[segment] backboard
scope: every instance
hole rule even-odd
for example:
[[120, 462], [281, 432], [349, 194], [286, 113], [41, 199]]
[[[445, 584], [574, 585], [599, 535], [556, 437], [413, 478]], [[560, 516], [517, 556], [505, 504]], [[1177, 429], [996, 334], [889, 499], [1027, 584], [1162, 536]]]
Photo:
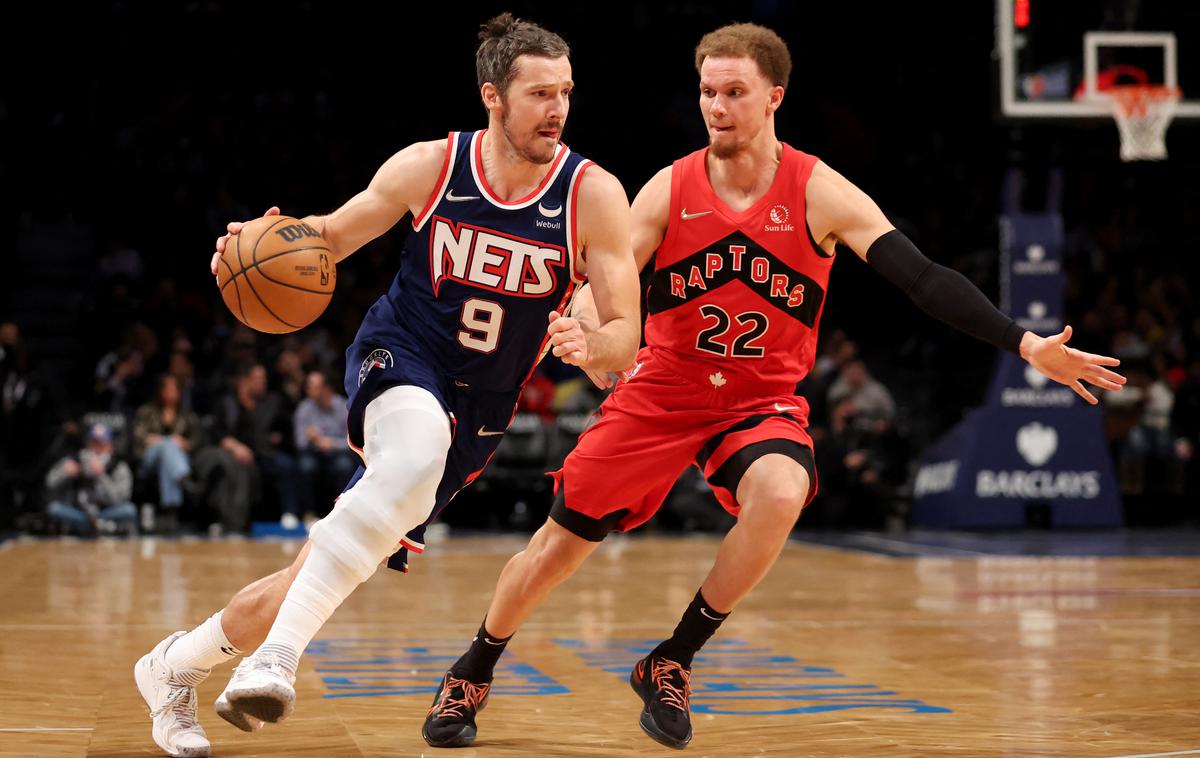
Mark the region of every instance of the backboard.
[[1136, 84], [1178, 86], [1183, 93], [1174, 118], [1200, 119], [1200, 2], [1172, 0], [996, 0], [996, 55], [999, 65], [1000, 112], [1010, 119], [1112, 118], [1112, 106], [1105, 91], [1111, 85]]

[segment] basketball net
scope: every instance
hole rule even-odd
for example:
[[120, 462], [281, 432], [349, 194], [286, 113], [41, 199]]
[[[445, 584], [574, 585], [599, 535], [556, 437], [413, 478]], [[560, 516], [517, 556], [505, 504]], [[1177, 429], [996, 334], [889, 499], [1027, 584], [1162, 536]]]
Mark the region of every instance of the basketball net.
[[1165, 133], [1176, 112], [1181, 93], [1178, 87], [1139, 85], [1112, 86], [1104, 92], [1110, 96], [1114, 115], [1120, 134], [1121, 143], [1120, 156], [1123, 161], [1152, 160], [1162, 160], [1166, 158]]

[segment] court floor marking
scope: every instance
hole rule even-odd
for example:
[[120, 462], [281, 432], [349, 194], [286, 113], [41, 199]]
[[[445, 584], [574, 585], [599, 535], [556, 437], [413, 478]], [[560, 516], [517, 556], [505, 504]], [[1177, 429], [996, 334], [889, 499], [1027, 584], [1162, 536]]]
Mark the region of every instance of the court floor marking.
[[912, 558], [917, 557], [931, 557], [920, 550], [935, 550], [940, 552], [934, 557], [952, 557], [946, 553], [970, 557], [994, 557], [995, 554], [971, 549], [937, 544], [930, 544], [916, 540], [902, 540], [873, 534], [857, 535], [864, 548], [868, 549], [872, 545], [877, 545], [883, 547], [891, 547], [901, 551], [901, 555], [892, 557]]
[[[172, 623], [152, 623], [42, 624], [0, 623], [0, 632], [61, 632], [111, 630], [120, 631], [141, 630], [165, 632]], [[995, 618], [965, 619], [928, 619], [916, 614], [888, 620], [889, 626], [896, 628], [989, 628], [995, 625]], [[878, 629], [879, 621], [872, 619], [809, 619], [789, 623], [789, 627], [813, 630], [865, 629]], [[417, 632], [435, 632], [442, 635], [462, 631], [462, 638], [469, 639], [478, 628], [478, 621], [450, 623], [423, 622], [405, 623], [405, 628]], [[1066, 618], [1058, 620], [1059, 626], [1092, 627], [1103, 624], [1142, 626], [1145, 622], [1139, 618], [1112, 616], [1103, 618]], [[529, 627], [544, 633], [577, 631], [579, 627], [578, 621], [541, 621]], [[606, 626], [615, 632], [662, 631], [653, 622], [616, 622]], [[394, 622], [365, 622], [352, 624], [356, 630], [395, 629]], [[428, 638], [415, 633], [411, 636], [395, 637], [399, 641], [409, 643]], [[327, 628], [332, 634], [340, 624], [334, 620]], [[1083, 592], [1069, 592], [1072, 597]]]
[[1192, 750], [1146, 754], [1116, 756], [1113, 758], [1159, 758], [1167, 756], [1193, 755], [1200, 754], [1200, 749]]
[[0, 732], [15, 732], [28, 733], [33, 732], [37, 733], [44, 732], [89, 732], [94, 731], [95, 727], [46, 727], [36, 726], [34, 727], [22, 727], [0, 728]]

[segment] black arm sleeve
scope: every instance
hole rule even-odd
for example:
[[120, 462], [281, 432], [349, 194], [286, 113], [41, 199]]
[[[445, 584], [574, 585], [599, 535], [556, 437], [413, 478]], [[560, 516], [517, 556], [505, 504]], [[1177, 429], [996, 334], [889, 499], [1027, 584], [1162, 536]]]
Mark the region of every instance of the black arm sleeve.
[[995, 307], [968, 279], [958, 272], [935, 263], [924, 256], [901, 231], [892, 230], [875, 241], [867, 251], [867, 262], [882, 275], [902, 290], [919, 307], [928, 314], [970, 335], [1019, 356], [1020, 342], [1026, 330]]

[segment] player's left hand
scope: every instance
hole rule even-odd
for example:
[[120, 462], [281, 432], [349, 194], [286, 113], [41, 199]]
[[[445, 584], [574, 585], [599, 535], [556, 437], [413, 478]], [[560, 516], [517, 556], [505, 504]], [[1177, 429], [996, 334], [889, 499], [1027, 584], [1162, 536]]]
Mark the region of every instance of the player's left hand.
[[577, 319], [562, 315], [557, 311], [552, 311], [549, 315], [548, 331], [553, 354], [569, 365], [582, 366], [588, 358], [588, 348], [585, 334], [580, 323]]
[[584, 373], [594, 385], [601, 390], [606, 390], [614, 386], [616, 379], [615, 375], [611, 372], [603, 371], [597, 371], [584, 368]]
[[1110, 391], [1121, 391], [1127, 378], [1103, 367], [1120, 365], [1119, 359], [1084, 352], [1065, 346], [1072, 334], [1072, 329], [1068, 324], [1060, 334], [1042, 338], [1028, 331], [1021, 347], [1021, 355], [1040, 373], [1072, 389], [1087, 402], [1093, 405], [1099, 403], [1094, 395], [1083, 386], [1082, 382]]

